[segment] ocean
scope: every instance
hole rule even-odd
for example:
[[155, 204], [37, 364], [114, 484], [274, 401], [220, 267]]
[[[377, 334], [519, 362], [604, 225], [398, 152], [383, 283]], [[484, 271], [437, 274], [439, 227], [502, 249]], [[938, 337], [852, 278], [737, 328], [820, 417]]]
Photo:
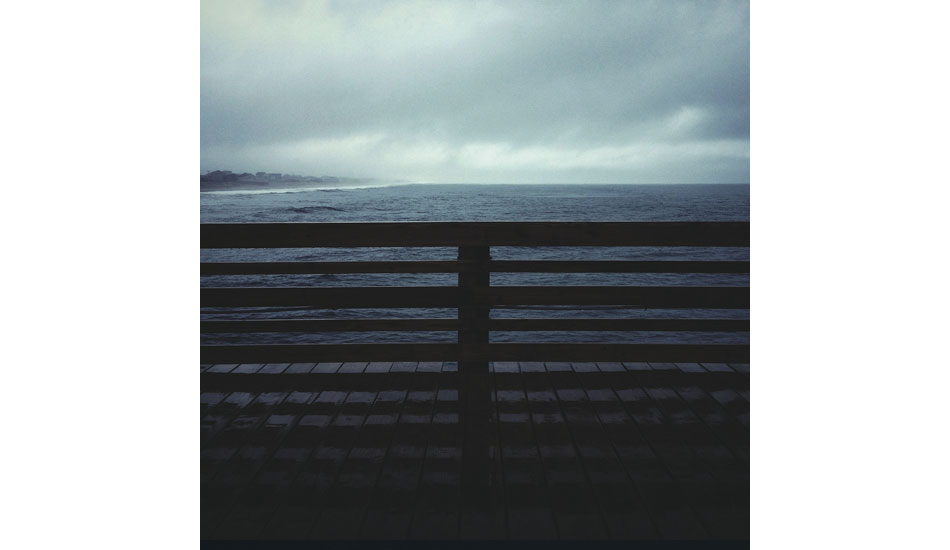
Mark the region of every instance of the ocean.
[[[749, 185], [619, 185], [393, 184], [334, 188], [200, 192], [201, 223], [430, 221], [749, 221], [750, 192]], [[566, 247], [492, 247], [493, 259], [734, 260], [749, 260], [749, 248], [629, 247], [580, 248]], [[456, 258], [456, 248], [373, 248], [339, 249], [313, 248], [265, 250], [201, 250], [201, 262], [229, 261], [447, 260]], [[749, 274], [559, 274], [493, 273], [491, 285], [644, 285], [749, 286]], [[356, 274], [348, 275], [294, 275], [202, 276], [202, 287], [319, 286], [455, 286], [456, 274]], [[492, 341], [501, 342], [723, 343], [749, 343], [749, 333], [621, 332], [492, 332]], [[202, 308], [201, 320], [226, 319], [455, 318], [457, 310], [436, 308], [323, 310], [306, 307], [264, 308]], [[664, 310], [618, 307], [532, 307], [492, 309], [494, 318], [701, 318], [748, 319], [749, 310]], [[243, 334], [202, 334], [202, 344], [454, 342], [454, 332], [405, 333]]]

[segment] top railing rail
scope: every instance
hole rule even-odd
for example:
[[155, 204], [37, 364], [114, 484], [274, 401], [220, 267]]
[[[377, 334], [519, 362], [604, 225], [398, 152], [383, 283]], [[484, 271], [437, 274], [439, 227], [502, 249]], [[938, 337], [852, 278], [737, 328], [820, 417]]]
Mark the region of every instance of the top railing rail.
[[201, 225], [201, 248], [285, 248], [328, 247], [443, 247], [476, 246], [598, 246], [625, 247], [660, 246], [741, 247], [750, 246], [749, 222], [345, 222], [341, 223], [209, 223]]

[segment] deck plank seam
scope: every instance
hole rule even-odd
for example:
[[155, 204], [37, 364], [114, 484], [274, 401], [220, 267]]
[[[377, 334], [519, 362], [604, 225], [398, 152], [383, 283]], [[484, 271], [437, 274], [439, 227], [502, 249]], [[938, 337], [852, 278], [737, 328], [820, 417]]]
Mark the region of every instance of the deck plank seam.
[[[413, 500], [408, 532], [407, 536], [411, 538], [412, 533], [417, 521], [418, 509], [420, 502], [424, 476], [427, 471], [427, 467], [431, 468], [430, 448], [432, 433], [432, 427], [438, 399], [438, 393], [444, 378], [440, 376], [432, 379], [435, 383], [430, 383], [431, 393], [431, 401], [425, 401], [429, 403], [427, 416], [429, 421], [425, 423], [424, 434], [420, 434], [424, 443], [424, 448], [423, 455], [416, 480]], [[413, 372], [424, 372], [418, 370], [418, 362]], [[413, 377], [419, 380], [420, 377]]]
[[[410, 373], [409, 388], [399, 403], [392, 429], [388, 432], [388, 436], [379, 468], [375, 477], [374, 482], [370, 490], [370, 501], [361, 514], [360, 525], [361, 531], [365, 530], [369, 517], [370, 512], [373, 508], [374, 497], [379, 493], [379, 484], [388, 465], [392, 466], [392, 458], [390, 455], [393, 443], [399, 430], [399, 420], [404, 413], [406, 406], [409, 401], [409, 392], [411, 391], [413, 380], [416, 376], [416, 371], [415, 369]], [[390, 376], [393, 372], [392, 367], [396, 364], [392, 361], [385, 375], [386, 380], [393, 378]], [[407, 534], [411, 526], [411, 516], [410, 521], [406, 526]]]
[[[658, 452], [656, 443], [652, 437], [648, 437], [647, 432], [630, 409], [631, 405], [621, 397], [614, 383], [611, 383], [611, 389], [622, 406], [622, 409], [630, 420], [629, 424], [635, 428], [640, 440], [644, 442], [653, 454], [657, 464], [669, 477], [671, 484], [679, 496], [685, 496], [684, 482], [679, 475], [675, 475], [662, 453]], [[691, 501], [686, 499], [684, 509], [691, 513], [691, 519], [701, 527], [707, 537], [710, 535], [708, 528], [701, 521], [700, 515]], [[639, 371], [624, 370], [620, 374], [630, 380], [633, 388], [641, 389], [642, 393], [646, 394], [634, 373]], [[658, 530], [662, 538], [668, 538], [663, 530], [657, 521]], [[629, 477], [634, 478], [628, 466], [621, 461]], [[635, 481], [636, 485], [642, 489], [642, 482]]]
[[[273, 410], [289, 396], [291, 392], [272, 392], [286, 394], [276, 402], [270, 405], [264, 405], [261, 411], [261, 416], [235, 443], [235, 453], [228, 459], [217, 466], [215, 473], [208, 481], [212, 482], [216, 480], [222, 475], [222, 469], [229, 465], [233, 467], [241, 450], [245, 448], [255, 433], [266, 421]], [[257, 469], [253, 469], [247, 474], [248, 482], [240, 485], [233, 489], [232, 497], [227, 507], [220, 515], [219, 519], [213, 526], [209, 526], [209, 531], [214, 534], [225, 524], [240, 500], [250, 487], [250, 480], [256, 475]], [[268, 457], [264, 459], [258, 467], [262, 467], [264, 463], [268, 461], [270, 456], [277, 452], [278, 447], [274, 446]], [[262, 392], [257, 394], [247, 407], [253, 406], [260, 398], [262, 394], [271, 392]]]
[[[593, 488], [594, 484], [589, 472], [587, 461], [578, 440], [576, 429], [572, 425], [565, 404], [558, 392], [563, 389], [584, 389], [578, 384], [571, 384], [571, 387], [563, 388], [558, 378], [576, 378], [576, 373], [573, 362], [568, 362], [568, 368], [555, 370], [547, 368], [549, 364], [545, 363], [547, 374], [554, 392], [555, 399], [563, 417], [566, 430], [569, 435], [577, 457], [577, 462], [583, 474], [587, 486], [590, 490], [590, 496], [595, 505], [605, 533], [610, 537], [609, 525], [606, 519], [606, 512], [603, 507]], [[580, 406], [570, 405], [571, 408]]]
[[[358, 442], [372, 410], [372, 406], [378, 401], [380, 392], [389, 376], [388, 372], [373, 381], [377, 383], [372, 387], [358, 388], [353, 391], [365, 391], [374, 393], [373, 402], [368, 404], [362, 404], [360, 408], [364, 410], [360, 424], [354, 428], [354, 432], [349, 439], [346, 453], [340, 462], [333, 475], [333, 480], [326, 489], [327, 497], [332, 497], [333, 493], [339, 490], [341, 476], [348, 466], [347, 462]], [[310, 528], [311, 536], [318, 528], [321, 517], [317, 517]], [[342, 373], [345, 366], [359, 363], [349, 362], [340, 363], [337, 373]], [[369, 362], [363, 362], [358, 372], [362, 373], [368, 366]], [[361, 512], [358, 527], [362, 525], [362, 518], [365, 513]], [[320, 507], [320, 516], [324, 513], [326, 507]], [[341, 407], [341, 415], [345, 410], [345, 402]], [[332, 426], [332, 420], [327, 426]], [[378, 471], [374, 477], [378, 477]], [[349, 398], [351, 391], [346, 397]], [[370, 500], [372, 495], [370, 490]], [[363, 508], [368, 507], [368, 503]]]
[[[518, 368], [517, 374], [525, 399], [525, 407], [528, 412], [529, 423], [531, 435], [541, 464], [539, 469], [544, 480], [544, 491], [547, 496], [549, 504], [552, 500], [551, 488], [551, 481], [544, 466], [544, 457], [541, 451], [541, 445], [540, 440], [537, 435], [537, 428], [534, 421], [534, 413], [536, 409], [532, 406], [531, 401], [528, 396], [528, 391], [527, 381], [521, 370], [521, 362], [517, 362]], [[558, 540], [562, 539], [561, 530], [558, 519], [553, 506], [548, 507], [555, 529], [555, 534]]]
[[[694, 485], [683, 483], [683, 495], [692, 502], [698, 519], [706, 530], [709, 537], [715, 538], [715, 527], [698, 506], [698, 496]], [[671, 430], [672, 436], [682, 444], [689, 452], [695, 462], [704, 466], [703, 472], [717, 479], [717, 468], [704, 457], [698, 454], [690, 441], [681, 434]], [[667, 423], [671, 426], [676, 425], [673, 416], [670, 412], [667, 404], [662, 403], [651, 394], [646, 388], [658, 388], [649, 379], [638, 373], [633, 375], [639, 379], [647, 399], [651, 401], [664, 417]], [[717, 480], [721, 482], [722, 478]]]

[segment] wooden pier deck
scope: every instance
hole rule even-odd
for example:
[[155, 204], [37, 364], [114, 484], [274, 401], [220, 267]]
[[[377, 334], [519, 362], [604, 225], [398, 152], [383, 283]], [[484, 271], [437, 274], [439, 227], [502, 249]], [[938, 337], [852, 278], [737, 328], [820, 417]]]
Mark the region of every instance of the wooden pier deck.
[[[349, 362], [333, 363], [207, 364], [201, 366], [201, 534], [203, 539], [552, 539], [749, 539], [749, 369], [747, 364], [594, 362], [490, 362], [490, 419], [480, 432], [466, 431], [464, 415], [466, 394], [456, 362]], [[481, 445], [478, 483], [463, 483], [463, 448], [470, 449]], [[465, 434], [479, 434], [480, 441], [466, 441]]]

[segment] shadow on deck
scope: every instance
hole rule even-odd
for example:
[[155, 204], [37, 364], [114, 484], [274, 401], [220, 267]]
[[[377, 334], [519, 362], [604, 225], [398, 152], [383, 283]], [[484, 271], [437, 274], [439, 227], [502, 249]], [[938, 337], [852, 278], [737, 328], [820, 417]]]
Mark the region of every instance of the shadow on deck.
[[625, 363], [493, 362], [489, 369], [488, 421], [473, 431], [464, 418], [466, 394], [455, 362], [202, 364], [201, 427], [201, 536], [210, 539], [749, 539], [749, 372], [747, 364], [697, 363]]

